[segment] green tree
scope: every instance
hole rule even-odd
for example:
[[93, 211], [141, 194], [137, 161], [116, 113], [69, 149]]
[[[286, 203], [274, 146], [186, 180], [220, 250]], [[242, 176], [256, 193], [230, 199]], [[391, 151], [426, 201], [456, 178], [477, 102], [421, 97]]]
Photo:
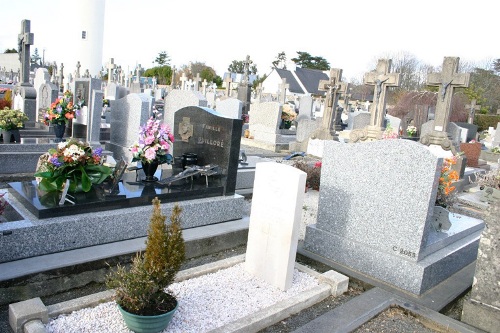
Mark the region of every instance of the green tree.
[[476, 99], [476, 104], [481, 105], [481, 109], [480, 113], [487, 113], [489, 112], [496, 113], [496, 110], [500, 108], [500, 76], [493, 70], [479, 68], [475, 68], [471, 74], [470, 84], [468, 88], [464, 89], [464, 92], [470, 100]]
[[42, 65], [41, 62], [41, 58], [38, 53], [38, 49], [36, 47], [32, 56], [31, 55], [31, 60], [30, 62], [32, 66], [34, 66], [33, 65], [38, 67]]
[[17, 50], [13, 48], [14, 49], [6, 49], [4, 53], [7, 53], [5, 54], [10, 53], [18, 53], [18, 52]]
[[278, 54], [276, 58], [272, 63], [273, 67], [286, 70], [286, 55], [284, 51]]
[[317, 56], [316, 57], [312, 56], [308, 53], [307, 52], [297, 51], [298, 57], [290, 59], [296, 64], [296, 65], [302, 68], [314, 69], [321, 70], [325, 71], [330, 69], [330, 64], [323, 57]]
[[[236, 73], [243, 74], [244, 72], [245, 64], [246, 60], [240, 61], [237, 60], [233, 60], [231, 64], [228, 67], [228, 71], [232, 73]], [[254, 65], [250, 59], [249, 74], [257, 74], [257, 68], [255, 64]]]
[[169, 65], [163, 65], [165, 66], [160, 66], [154, 67], [149, 69], [144, 72], [143, 76], [148, 77], [156, 77], [157, 79], [157, 83], [161, 85], [171, 85], [172, 69]]
[[157, 63], [160, 66], [169, 65], [170, 61], [171, 60], [166, 51], [163, 51], [159, 53], [159, 54], [153, 62], [153, 63]]

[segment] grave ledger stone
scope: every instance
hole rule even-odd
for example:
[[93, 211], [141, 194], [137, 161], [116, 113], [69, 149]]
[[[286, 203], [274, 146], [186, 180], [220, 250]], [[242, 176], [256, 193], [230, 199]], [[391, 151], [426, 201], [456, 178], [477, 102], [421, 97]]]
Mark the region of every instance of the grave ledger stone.
[[306, 173], [294, 167], [277, 163], [257, 163], [253, 194], [246, 254], [245, 269], [253, 275], [266, 281], [272, 285], [285, 291], [292, 285], [292, 281], [298, 240], [299, 229], [306, 177]]
[[307, 227], [304, 248], [341, 265], [375, 278], [417, 295], [421, 294], [443, 281], [475, 260], [480, 234], [484, 226], [484, 221], [455, 214], [449, 214], [451, 227], [447, 230], [436, 228], [432, 222], [441, 162], [427, 147], [409, 140], [381, 140], [355, 145], [328, 142], [324, 150], [317, 224]]

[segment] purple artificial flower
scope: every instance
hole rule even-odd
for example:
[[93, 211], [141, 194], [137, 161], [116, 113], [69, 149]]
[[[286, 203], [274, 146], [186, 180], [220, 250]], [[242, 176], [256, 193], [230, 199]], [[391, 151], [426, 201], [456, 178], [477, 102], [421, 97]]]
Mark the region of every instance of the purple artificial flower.
[[94, 155], [96, 156], [100, 156], [98, 157], [102, 156], [102, 153], [103, 149], [100, 147], [98, 149], [97, 147], [94, 151]]
[[59, 167], [63, 165], [63, 163], [59, 162], [58, 158], [57, 157], [53, 157], [49, 160], [55, 167]]

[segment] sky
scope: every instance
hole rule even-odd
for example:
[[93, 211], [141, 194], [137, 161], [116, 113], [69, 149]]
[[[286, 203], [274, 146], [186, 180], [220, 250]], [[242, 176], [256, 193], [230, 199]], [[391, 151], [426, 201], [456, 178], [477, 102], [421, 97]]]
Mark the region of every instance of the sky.
[[[233, 60], [243, 61], [248, 54], [257, 67], [259, 76], [271, 72], [271, 64], [280, 52], [285, 52], [288, 59], [296, 57], [298, 51], [326, 59], [332, 68], [343, 69], [343, 80], [361, 79], [364, 73], [376, 68], [377, 59], [408, 53], [422, 63], [437, 67], [441, 66], [445, 56], [460, 57], [460, 61], [474, 64], [481, 68], [500, 56], [496, 15], [500, 12], [500, 3], [496, 0], [477, 0], [463, 4], [450, 0], [421, 0], [417, 1], [385, 0], [302, 1], [264, 0], [241, 1], [227, 0], [105, 0], [103, 63], [104, 68], [110, 58], [128, 72], [133, 71], [137, 64], [147, 69], [155, 66], [154, 61], [160, 52], [165, 51], [171, 59], [169, 64], [178, 68], [191, 62], [202, 62], [214, 69], [221, 77]], [[17, 40], [23, 18], [30, 20], [34, 41], [31, 51], [37, 48], [40, 56], [44, 56], [46, 61], [62, 62], [77, 57], [69, 31], [78, 14], [74, 7], [77, 0], [0, 0], [2, 16], [0, 34], [0, 53], [9, 48], [17, 48]], [[64, 64], [66, 70], [75, 71], [76, 62]]]

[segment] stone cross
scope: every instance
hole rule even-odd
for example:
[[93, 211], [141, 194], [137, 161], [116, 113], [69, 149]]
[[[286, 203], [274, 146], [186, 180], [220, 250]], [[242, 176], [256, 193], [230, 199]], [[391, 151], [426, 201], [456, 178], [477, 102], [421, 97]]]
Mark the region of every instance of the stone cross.
[[186, 83], [188, 79], [186, 76], [186, 75], [183, 71], [181, 78], [180, 77], [181, 85], [181, 90], [186, 90]]
[[476, 99], [472, 99], [474, 100], [471, 100], [471, 104], [465, 107], [469, 109], [468, 122], [468, 123], [473, 124], [474, 120], [475, 112], [480, 110], [481, 109], [481, 105], [476, 105]]
[[286, 83], [286, 78], [282, 78], [282, 82], [279, 86], [280, 96], [280, 100], [283, 102], [281, 103], [286, 103], [286, 90], [289, 89], [289, 84]]
[[224, 80], [224, 81], [226, 85], [226, 96], [228, 97], [230, 96], [230, 92], [232, 81], [231, 73], [228, 73], [228, 75]]
[[21, 86], [31, 86], [29, 82], [30, 66], [30, 45], [34, 45], [34, 34], [30, 32], [30, 20], [22, 20], [21, 27], [21, 32], [18, 36], [18, 47], [19, 59], [21, 63], [21, 72], [19, 77]]
[[244, 63], [244, 66], [243, 75], [241, 83], [243, 84], [247, 84], [249, 80], [249, 71], [250, 73], [249, 67], [252, 62], [249, 55], [248, 54]]
[[59, 88], [62, 87], [63, 87], [64, 73], [64, 67], [63, 63], [61, 63], [59, 77]]
[[263, 87], [262, 89], [262, 83], [259, 83], [256, 89], [257, 101], [260, 102], [261, 100]]
[[439, 87], [438, 95], [435, 112], [434, 127], [433, 131], [421, 138], [420, 142], [426, 145], [439, 145], [445, 150], [452, 150], [452, 144], [448, 137], [447, 131], [451, 110], [451, 105], [454, 88], [469, 87], [470, 73], [458, 73], [459, 57], [445, 57], [443, 63], [441, 73], [429, 73], [427, 79], [427, 85]]
[[80, 61], [78, 61], [76, 67], [75, 75], [75, 79], [76, 79], [80, 78], [80, 70], [81, 66]]
[[[388, 87], [398, 87], [401, 81], [401, 74], [397, 73], [390, 73], [391, 69], [392, 61], [391, 59], [379, 59], [376, 70], [365, 74], [364, 80], [364, 84], [376, 86], [373, 93], [373, 101], [370, 112], [371, 112], [370, 122], [371, 132], [368, 136], [373, 139], [380, 139], [384, 130], [383, 126], [384, 122], [386, 101], [385, 97]], [[379, 132], [380, 136], [376, 133]], [[370, 134], [374, 134], [371, 137]]]
[[84, 78], [90, 78], [90, 74], [89, 69], [86, 69], [84, 73]]
[[204, 79], [202, 83], [202, 94], [205, 95], [206, 95], [206, 90], [208, 83], [206, 79]]
[[340, 120], [340, 114], [337, 109], [338, 97], [339, 97], [338, 93], [341, 88], [341, 85], [346, 83], [341, 83], [342, 69], [332, 68], [330, 71], [330, 80], [320, 80], [318, 87], [318, 90], [326, 92], [325, 106], [324, 108], [322, 122], [321, 126], [311, 134], [311, 138], [325, 140], [334, 140], [338, 141], [338, 137], [335, 132], [341, 129]]
[[113, 71], [116, 67], [116, 64], [114, 64], [114, 58], [110, 58], [110, 61], [108, 65], [108, 83], [109, 85], [112, 81]]
[[175, 75], [176, 69], [175, 65], [172, 69], [171, 85], [170, 83], [170, 85], [172, 89], [174, 88], [175, 80]]
[[349, 83], [345, 83], [341, 82], [341, 86], [339, 92], [342, 96], [344, 100], [344, 111], [349, 112], [349, 102], [351, 95], [349, 92], [351, 90], [350, 85]]
[[138, 64], [137, 68], [136, 69], [136, 79], [135, 83], [136, 82], [140, 83], [140, 76], [142, 68], [141, 65], [142, 64]]
[[194, 83], [194, 89], [195, 91], [199, 91], [199, 82], [201, 82], [200, 74], [198, 73], [197, 73], [195, 78], [193, 79]]

